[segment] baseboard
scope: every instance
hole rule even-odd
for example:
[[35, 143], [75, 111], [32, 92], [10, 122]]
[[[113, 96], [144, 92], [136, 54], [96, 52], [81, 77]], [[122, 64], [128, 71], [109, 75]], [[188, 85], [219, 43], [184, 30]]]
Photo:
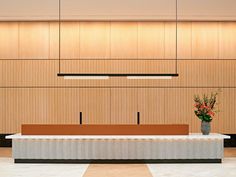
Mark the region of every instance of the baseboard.
[[9, 139], [4, 138], [8, 135], [11, 135], [9, 134], [0, 134], [0, 147], [12, 147], [12, 141], [13, 140]]
[[236, 147], [236, 134], [225, 134], [228, 135], [232, 138], [228, 139], [225, 139], [224, 142], [224, 147]]
[[91, 159], [15, 159], [14, 162], [17, 163], [67, 163], [72, 164], [74, 163], [79, 164], [81, 163], [86, 164], [84, 163], [93, 164], [118, 164], [122, 163], [126, 164], [143, 163], [220, 163], [223, 161], [220, 159], [113, 159], [109, 160], [105, 159], [99, 159], [95, 160]]

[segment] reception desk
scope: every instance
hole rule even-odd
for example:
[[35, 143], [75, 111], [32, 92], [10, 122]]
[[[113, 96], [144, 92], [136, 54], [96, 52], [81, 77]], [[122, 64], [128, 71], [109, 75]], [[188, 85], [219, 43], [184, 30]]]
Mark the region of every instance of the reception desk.
[[230, 137], [225, 135], [217, 134], [203, 135], [199, 134], [179, 135], [144, 135], [146, 136], [138, 135], [94, 135], [26, 135], [16, 134], [14, 135], [7, 136], [8, 139], [12, 139], [13, 145], [13, 157], [16, 163], [94, 163], [140, 163], [189, 163], [220, 163], [224, 156], [224, 139], [229, 139]]

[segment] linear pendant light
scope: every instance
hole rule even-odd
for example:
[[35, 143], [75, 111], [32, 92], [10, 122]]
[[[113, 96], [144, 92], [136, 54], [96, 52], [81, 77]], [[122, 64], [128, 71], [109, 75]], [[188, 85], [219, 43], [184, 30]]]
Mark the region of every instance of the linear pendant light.
[[127, 76], [127, 79], [141, 79], [139, 80], [144, 79], [172, 79], [172, 76]]
[[109, 79], [109, 76], [64, 76], [64, 79], [69, 79], [67, 80], [71, 79], [70, 80], [76, 79], [85, 80], [101, 80], [105, 79], [103, 80]]
[[177, 72], [177, 62], [178, 58], [177, 49], [178, 49], [177, 42], [178, 37], [177, 36], [178, 28], [177, 30], [178, 20], [178, 0], [174, 1], [176, 2], [176, 20], [175, 18], [176, 26], [176, 52], [175, 65], [176, 65], [175, 69], [175, 73], [150, 73], [152, 74], [144, 73], [99, 73], [62, 73], [61, 70], [61, 62], [60, 64], [61, 56], [61, 0], [58, 0], [59, 4], [59, 49], [59, 73], [56, 75], [59, 77], [64, 77], [64, 79], [78, 79], [91, 80], [104, 79], [108, 79], [111, 77], [125, 77], [128, 79], [172, 79], [172, 77], [178, 77], [179, 75]]

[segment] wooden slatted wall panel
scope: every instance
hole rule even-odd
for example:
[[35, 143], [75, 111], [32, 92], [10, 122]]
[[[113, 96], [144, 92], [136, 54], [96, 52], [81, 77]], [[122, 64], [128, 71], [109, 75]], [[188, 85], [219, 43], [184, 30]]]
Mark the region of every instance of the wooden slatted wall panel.
[[219, 58], [222, 59], [236, 59], [236, 52], [235, 48], [236, 44], [236, 23], [234, 22], [221, 22], [219, 25]]
[[146, 61], [142, 60], [72, 60], [74, 61], [68, 60], [64, 60], [62, 61], [61, 62], [61, 66], [62, 72], [69, 73], [122, 73], [157, 73], [155, 72], [162, 73], [172, 73], [175, 69], [176, 62], [172, 60], [160, 60], [156, 61], [150, 60]]
[[94, 23], [88, 22], [81, 22], [80, 25], [80, 58], [87, 59], [109, 59], [111, 54], [110, 53], [110, 23], [104, 22], [92, 22]]
[[18, 43], [18, 23], [16, 22], [1, 22], [0, 25], [0, 59], [18, 59], [18, 50], [19, 52]]
[[96, 89], [80, 89], [79, 92], [79, 96], [78, 98], [80, 106], [79, 109], [82, 113], [83, 111], [83, 123], [86, 124], [110, 124], [110, 105], [111, 107], [110, 98], [110, 89], [98, 89], [94, 88]]
[[159, 59], [163, 59], [164, 57], [165, 48], [164, 46], [165, 34], [165, 30], [164, 21], [163, 23], [147, 22], [139, 22], [138, 25], [138, 58], [141, 59], [155, 59], [153, 58]]
[[178, 31], [177, 31], [178, 36], [177, 43], [177, 53], [178, 59], [191, 59], [192, 57], [192, 22], [181, 22], [183, 23], [179, 23], [177, 27], [178, 27]]
[[[172, 22], [168, 22], [170, 23], [165, 23], [165, 41], [164, 45], [165, 49], [165, 59], [175, 59], [176, 57], [176, 23]], [[173, 72], [175, 72], [174, 70]]]
[[[140, 112], [140, 124], [167, 123], [186, 123], [190, 125], [191, 132], [199, 132], [200, 120], [194, 115], [193, 98], [194, 94], [210, 93], [218, 89], [184, 88], [186, 89], [178, 88], [160, 89], [156, 88], [150, 89], [111, 89], [111, 98], [110, 95], [110, 89], [78, 89], [74, 88], [48, 89], [20, 89], [13, 88], [9, 89], [0, 89], [1, 103], [1, 125], [0, 127], [1, 133], [10, 133], [19, 132], [21, 123], [39, 123], [60, 124], [79, 123], [79, 112], [83, 112], [83, 123], [86, 124], [135, 124], [137, 123], [137, 112]], [[214, 119], [212, 123], [212, 132], [235, 133], [235, 93], [235, 89], [223, 89], [219, 96], [219, 103], [218, 107], [220, 111], [218, 115]]]
[[120, 59], [125, 58], [138, 58], [138, 38], [137, 40], [138, 32], [138, 23], [136, 22], [128, 22], [125, 26], [123, 22], [111, 22], [111, 47], [111, 58], [116, 58]]
[[236, 117], [235, 119], [236, 111], [235, 107], [236, 103], [236, 89], [226, 88], [228, 89], [224, 89], [222, 96], [223, 99], [222, 99], [220, 103], [221, 107], [219, 115], [222, 122], [220, 126], [219, 127], [221, 131], [221, 132], [231, 134], [235, 134], [236, 132]]
[[[20, 132], [20, 125], [24, 123], [31, 123], [64, 124], [79, 124], [80, 112], [83, 112], [83, 123], [88, 124], [90, 123], [95, 124], [110, 124], [110, 93], [109, 89], [89, 89], [67, 88], [26, 88], [22, 89], [12, 88], [7, 89], [0, 89], [1, 107], [1, 124], [0, 129], [1, 133], [7, 132], [10, 133]], [[2, 117], [6, 117], [5, 119]]]
[[137, 89], [124, 88], [120, 89], [114, 88], [115, 89], [111, 89], [111, 124], [136, 124], [137, 122], [138, 102], [138, 96]]
[[[200, 127], [201, 121], [195, 116], [194, 111], [194, 103], [193, 98], [195, 94], [199, 94], [201, 96], [205, 93], [209, 94], [214, 91], [217, 91], [217, 89], [195, 88], [169, 88], [165, 90], [165, 123], [171, 123], [169, 124], [178, 123], [189, 124], [190, 126], [190, 131], [193, 132], [200, 132]], [[219, 132], [221, 131], [219, 127], [222, 125], [221, 118], [218, 113], [214, 118], [212, 124], [212, 132]], [[222, 91], [218, 97], [218, 101], [221, 102], [222, 100]], [[221, 105], [218, 105], [219, 109], [222, 109]]]
[[164, 89], [154, 88], [140, 88], [142, 89], [138, 89], [138, 110], [140, 113], [140, 123], [143, 124], [164, 124], [165, 122], [165, 91]]
[[[202, 61], [196, 60], [182, 60], [178, 62], [179, 77], [171, 80], [128, 80], [125, 78], [122, 79], [118, 78], [106, 80], [65, 80], [61, 77], [57, 77], [58, 69], [58, 60], [22, 60], [24, 61], [16, 60], [0, 60], [0, 70], [2, 74], [0, 76], [0, 84], [5, 87], [14, 86], [91, 86], [132, 86], [157, 87], [161, 86], [182, 87], [236, 87], [236, 61], [232, 60], [214, 60], [214, 62], [207, 60]], [[153, 65], [157, 63], [153, 63], [150, 67], [147, 62], [141, 60], [137, 61], [127, 61], [115, 62], [116, 64], [110, 61], [81, 61], [72, 61], [62, 61], [63, 65], [63, 71], [78, 71], [76, 65], [82, 63], [81, 72], [85, 71], [88, 64], [92, 67], [88, 70], [92, 72], [96, 71], [101, 73], [105, 70], [113, 73], [126, 72], [130, 71], [126, 63], [131, 63], [137, 67], [132, 68], [132, 71], [137, 73], [141, 71], [142, 72], [152, 73], [156, 69], [161, 72], [170, 71], [170, 68], [174, 68], [174, 61], [169, 61], [158, 60], [159, 65]], [[126, 67], [116, 67], [123, 63]], [[162, 63], [166, 63], [163, 68]], [[74, 66], [70, 63], [74, 63]]]
[[5, 91], [7, 89], [0, 89], [0, 133], [5, 133], [6, 131], [6, 121], [5, 123], [6, 119], [6, 106]]
[[30, 23], [26, 22], [20, 22], [19, 25], [19, 58], [22, 59], [48, 59], [49, 57], [49, 40], [50, 42], [49, 35], [49, 22], [34, 22]]
[[[50, 38], [49, 45], [49, 59], [59, 59], [59, 23], [57, 22], [50, 22], [49, 25], [49, 34]], [[61, 52], [62, 55], [64, 50], [64, 48]], [[63, 29], [63, 24], [61, 28]], [[62, 38], [63, 40], [63, 36], [61, 36]], [[64, 40], [63, 43], [64, 45]]]
[[[60, 45], [61, 53], [61, 59], [78, 59], [80, 55], [80, 23], [76, 22], [64, 22], [66, 23], [61, 23], [61, 47]], [[56, 38], [58, 39], [59, 37], [57, 36]]]
[[196, 23], [192, 23], [192, 58], [195, 59], [218, 59], [219, 57], [219, 23], [217, 22], [194, 22]]
[[[236, 55], [235, 51], [236, 39], [236, 22], [182, 22], [178, 24], [178, 72], [180, 76], [171, 80], [129, 80], [125, 78], [112, 78], [108, 80], [65, 80], [56, 76], [58, 72], [58, 35], [58, 22], [0, 22], [0, 86], [1, 120], [0, 133], [11, 133], [19, 131], [20, 123], [78, 123], [80, 109], [84, 112], [85, 123], [102, 123], [106, 124], [113, 123], [129, 123], [136, 124], [138, 110], [141, 116], [141, 123], [190, 123], [191, 132], [199, 132], [200, 121], [193, 115], [192, 104], [192, 98], [195, 93], [208, 93], [215, 90], [219, 87], [224, 88], [220, 97], [220, 112], [212, 124], [214, 132], [236, 133], [234, 104], [235, 100], [236, 74]], [[82, 69], [86, 71], [88, 66], [94, 70], [102, 72], [106, 69], [112, 72], [130, 71], [135, 72], [152, 72], [159, 67], [164, 70], [173, 69], [168, 60], [162, 65], [157, 64], [162, 61], [142, 60], [143, 59], [171, 59], [170, 63], [175, 57], [175, 23], [169, 22], [98, 22], [94, 23], [82, 22], [63, 22], [61, 32], [61, 57], [67, 61], [62, 61], [65, 71], [75, 71], [82, 66], [75, 60], [81, 58], [85, 59]], [[95, 58], [105, 59], [107, 62], [100, 60], [100, 66], [93, 64]], [[96, 87], [91, 90], [87, 88], [82, 89], [71, 87]], [[99, 87], [115, 87], [111, 89], [102, 89]], [[117, 88], [119, 87], [144, 87], [142, 88]], [[112, 65], [110, 58], [116, 59]], [[164, 106], [158, 104], [164, 102]], [[137, 103], [146, 103], [141, 105]]]

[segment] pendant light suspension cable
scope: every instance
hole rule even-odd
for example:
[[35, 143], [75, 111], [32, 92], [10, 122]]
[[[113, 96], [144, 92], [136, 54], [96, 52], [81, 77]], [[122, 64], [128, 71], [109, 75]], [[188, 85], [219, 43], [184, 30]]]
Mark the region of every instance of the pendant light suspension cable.
[[175, 9], [176, 13], [175, 15], [176, 15], [175, 23], [176, 21], [176, 50], [175, 48], [176, 52], [174, 53], [176, 54], [175, 58], [176, 56], [176, 64], [175, 62], [176, 68], [175, 67], [176, 71], [176, 75], [178, 72], [178, 0], [176, 0], [176, 11]]
[[177, 77], [179, 76], [178, 71], [178, 0], [175, 0], [175, 17], [176, 31], [175, 29], [176, 35], [176, 44], [175, 51], [176, 49], [175, 56], [175, 73], [149, 73], [145, 74], [137, 73], [138, 74], [132, 73], [86, 73], [61, 73], [61, 0], [58, 0], [58, 28], [59, 26], [58, 33], [58, 48], [59, 54], [58, 52], [59, 64], [59, 71], [57, 74], [57, 76], [62, 77], [69, 79], [73, 79], [73, 77], [77, 78], [77, 80], [80, 76], [83, 79], [87, 79], [91, 77], [96, 77], [94, 78], [99, 79], [100, 76], [102, 80], [103, 79], [107, 79], [110, 77], [127, 77], [127, 79], [140, 79], [150, 79], [158, 79], [159, 76], [161, 80], [162, 79], [168, 79], [173, 77]]
[[58, 18], [59, 16], [58, 27], [59, 25], [58, 34], [58, 48], [59, 54], [58, 52], [59, 64], [59, 75], [61, 72], [61, 62], [60, 64], [61, 56], [61, 0], [58, 0], [58, 5], [59, 11], [58, 9], [59, 14]]

